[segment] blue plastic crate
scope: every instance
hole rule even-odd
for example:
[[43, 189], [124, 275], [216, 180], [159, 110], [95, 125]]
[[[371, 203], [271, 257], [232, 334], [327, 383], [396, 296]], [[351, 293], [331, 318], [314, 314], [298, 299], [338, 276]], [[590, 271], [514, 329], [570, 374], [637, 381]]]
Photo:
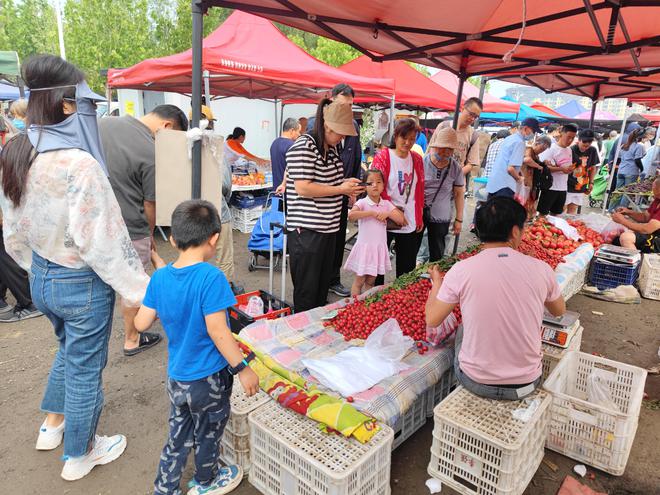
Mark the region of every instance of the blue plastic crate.
[[241, 209], [245, 209], [259, 207], [263, 207], [266, 203], [268, 198], [268, 194], [260, 195], [254, 195], [234, 194], [231, 199], [230, 204], [236, 207]]
[[616, 263], [606, 260], [595, 258], [592, 263], [590, 277], [590, 285], [595, 286], [600, 290], [611, 288], [615, 288], [621, 285], [633, 285], [637, 279], [639, 274], [639, 263], [632, 265]]

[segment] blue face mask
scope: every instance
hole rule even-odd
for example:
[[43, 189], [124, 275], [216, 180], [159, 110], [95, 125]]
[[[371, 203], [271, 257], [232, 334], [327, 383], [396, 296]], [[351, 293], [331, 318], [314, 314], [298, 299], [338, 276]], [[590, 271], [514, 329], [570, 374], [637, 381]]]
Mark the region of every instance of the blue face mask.
[[[81, 149], [91, 154], [101, 166], [105, 174], [108, 175], [98, 129], [95, 101], [106, 101], [104, 97], [96, 94], [91, 90], [85, 81], [75, 85], [76, 91], [75, 99], [76, 105], [76, 112], [57, 124], [41, 126], [37, 125], [30, 125], [27, 131], [28, 137], [34, 148], [40, 153], [64, 149]], [[36, 88], [31, 91], [40, 91], [61, 88]]]
[[534, 133], [530, 133], [529, 135], [523, 137], [524, 141], [526, 141], [528, 142], [534, 139], [535, 134]]
[[25, 129], [25, 123], [23, 120], [16, 118], [12, 120], [13, 127], [14, 126], [17, 130], [21, 131]]

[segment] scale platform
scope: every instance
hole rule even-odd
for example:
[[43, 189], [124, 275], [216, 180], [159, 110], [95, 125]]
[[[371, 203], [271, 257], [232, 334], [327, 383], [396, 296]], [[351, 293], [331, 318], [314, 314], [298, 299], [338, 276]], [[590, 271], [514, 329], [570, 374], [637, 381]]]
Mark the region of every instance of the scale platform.
[[604, 244], [599, 247], [594, 256], [593, 257], [624, 264], [633, 265], [638, 264], [641, 260], [641, 255], [637, 250], [625, 248], [608, 244]]

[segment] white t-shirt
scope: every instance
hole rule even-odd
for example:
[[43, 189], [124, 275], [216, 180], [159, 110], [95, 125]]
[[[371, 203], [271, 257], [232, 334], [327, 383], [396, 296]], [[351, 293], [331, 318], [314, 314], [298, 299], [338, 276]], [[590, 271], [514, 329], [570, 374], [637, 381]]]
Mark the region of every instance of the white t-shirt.
[[[394, 150], [389, 149], [390, 166], [390, 170], [387, 187], [392, 202], [395, 206], [404, 208], [404, 216], [408, 224], [402, 228], [391, 232], [402, 233], [411, 233], [416, 229], [415, 214], [415, 198], [414, 196], [415, 188], [418, 178], [414, 172], [412, 156], [410, 152], [406, 158], [401, 158], [397, 156]], [[406, 204], [406, 197], [409, 198]]]
[[[554, 166], [563, 167], [569, 166], [572, 162], [572, 152], [571, 147], [563, 148], [554, 142], [551, 147], [542, 153], [539, 157], [540, 161], [550, 160]], [[550, 190], [559, 191], [567, 191], [568, 179], [569, 174], [566, 174], [562, 172], [552, 172], [553, 184]]]

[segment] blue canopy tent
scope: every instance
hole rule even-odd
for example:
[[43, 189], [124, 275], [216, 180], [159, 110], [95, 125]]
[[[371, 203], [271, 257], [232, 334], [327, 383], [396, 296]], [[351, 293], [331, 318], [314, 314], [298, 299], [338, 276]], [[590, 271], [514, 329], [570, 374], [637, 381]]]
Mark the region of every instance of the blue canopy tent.
[[572, 100], [556, 108], [555, 111], [567, 117], [575, 117], [580, 114], [589, 111], [589, 110], [583, 107], [577, 100]]
[[484, 122], [488, 121], [495, 122], [504, 122], [521, 121], [527, 118], [534, 118], [541, 122], [554, 121], [558, 118], [553, 115], [542, 112], [524, 104], [520, 104], [520, 109], [518, 113], [482, 113], [480, 116], [480, 122]]
[[[0, 101], [12, 100], [16, 100], [20, 98], [20, 91], [18, 87], [7, 84], [0, 83]], [[30, 91], [25, 90], [26, 96], [27, 97]]]

